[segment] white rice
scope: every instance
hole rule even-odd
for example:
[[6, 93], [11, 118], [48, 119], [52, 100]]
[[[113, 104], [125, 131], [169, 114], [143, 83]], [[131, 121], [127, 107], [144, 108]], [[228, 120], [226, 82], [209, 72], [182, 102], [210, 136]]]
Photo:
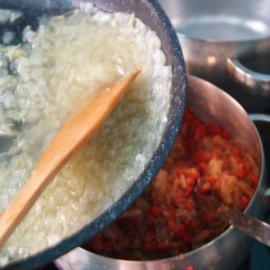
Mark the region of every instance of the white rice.
[[0, 153], [0, 213], [4, 209], [27, 180], [44, 148], [74, 107], [82, 101], [94, 90], [111, 83], [140, 68], [140, 73], [130, 90], [113, 113], [102, 127], [79, 153], [72, 158], [50, 184], [0, 252], [0, 266], [33, 254], [57, 243], [77, 231], [105, 210], [127, 190], [142, 172], [151, 158], [159, 143], [167, 122], [171, 85], [171, 67], [166, 66], [164, 53], [160, 50], [160, 41], [156, 34], [133, 15], [120, 13], [108, 14], [97, 9], [90, 4], [83, 4], [77, 11], [67, 16], [59, 16], [51, 18], [41, 18], [39, 29], [35, 32], [28, 26], [24, 31], [24, 43], [19, 46], [1, 46], [0, 51], [0, 132], [18, 136], [17, 144], [10, 148], [8, 152]]

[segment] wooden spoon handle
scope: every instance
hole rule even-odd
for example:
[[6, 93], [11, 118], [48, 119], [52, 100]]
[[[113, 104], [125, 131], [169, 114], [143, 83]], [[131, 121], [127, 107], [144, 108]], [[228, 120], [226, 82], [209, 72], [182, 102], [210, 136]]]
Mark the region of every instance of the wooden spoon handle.
[[26, 184], [4, 211], [0, 217], [0, 248], [1, 248], [20, 222], [27, 213], [46, 187], [62, 167], [71, 157], [94, 133], [106, 119], [116, 106], [128, 87], [138, 75], [139, 70], [126, 77], [113, 85], [97, 91], [85, 105], [68, 119], [57, 133], [43, 153], [35, 169]]

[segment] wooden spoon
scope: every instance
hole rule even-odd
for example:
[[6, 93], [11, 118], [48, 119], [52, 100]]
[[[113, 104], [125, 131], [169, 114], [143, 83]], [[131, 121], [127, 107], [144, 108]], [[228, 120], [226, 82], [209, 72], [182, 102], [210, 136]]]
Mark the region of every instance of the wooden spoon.
[[46, 187], [58, 172], [77, 150], [82, 147], [106, 119], [116, 106], [128, 87], [140, 72], [136, 71], [113, 85], [100, 90], [90, 98], [89, 102], [77, 111], [66, 121], [45, 150], [40, 159], [38, 164], [25, 185], [12, 202], [7, 207], [0, 217], [0, 248], [4, 245], [7, 240], [20, 222], [27, 213]]

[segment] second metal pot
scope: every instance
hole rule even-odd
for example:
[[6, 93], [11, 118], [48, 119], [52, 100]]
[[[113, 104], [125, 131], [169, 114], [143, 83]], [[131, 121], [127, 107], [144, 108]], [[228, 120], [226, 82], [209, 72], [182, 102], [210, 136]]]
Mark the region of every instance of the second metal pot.
[[246, 59], [251, 59], [255, 61], [259, 56], [269, 55], [270, 47], [270, 0], [264, 0], [255, 1], [251, 0], [229, 0], [225, 1], [217, 0], [173, 0], [169, 1], [163, 0], [159, 0], [175, 27], [182, 47], [188, 73], [198, 76], [211, 82], [225, 90], [237, 100], [249, 112], [270, 112], [270, 76], [257, 72], [251, 67], [244, 66]]

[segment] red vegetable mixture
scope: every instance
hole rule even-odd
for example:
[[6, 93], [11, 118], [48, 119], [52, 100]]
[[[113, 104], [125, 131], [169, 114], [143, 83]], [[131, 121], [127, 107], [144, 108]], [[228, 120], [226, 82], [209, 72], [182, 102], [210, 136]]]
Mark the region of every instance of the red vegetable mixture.
[[185, 110], [183, 121], [175, 142], [163, 166], [150, 185], [128, 210], [113, 223], [84, 246], [88, 250], [104, 256], [129, 260], [150, 260], [166, 258], [190, 251], [207, 243], [223, 232], [229, 225], [198, 208], [194, 198], [194, 189], [199, 178], [200, 182], [196, 192], [211, 194], [218, 198], [228, 205], [242, 211], [246, 208], [255, 191], [258, 182], [259, 170], [249, 150], [238, 142], [231, 138], [229, 132], [209, 122], [203, 123], [192, 114], [189, 110]]

